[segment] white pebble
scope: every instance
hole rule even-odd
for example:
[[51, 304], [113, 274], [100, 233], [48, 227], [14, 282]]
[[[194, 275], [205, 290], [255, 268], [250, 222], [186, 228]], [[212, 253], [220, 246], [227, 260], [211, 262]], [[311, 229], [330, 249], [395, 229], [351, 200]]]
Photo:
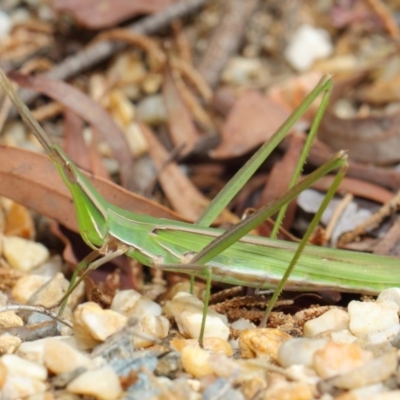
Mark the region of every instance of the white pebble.
[[[201, 324], [203, 316], [203, 310], [204, 304], [196, 297], [184, 292], [179, 292], [170, 303], [170, 311], [175, 319], [180, 333], [186, 337], [198, 339], [199, 337]], [[205, 328], [204, 337], [218, 337], [226, 341], [229, 336], [229, 329], [226, 317], [208, 308]]]
[[[23, 376], [16, 376], [8, 374], [6, 378], [5, 382], [1, 390], [1, 394], [3, 399], [38, 399], [42, 398], [40, 396], [48, 390], [48, 384], [40, 380], [29, 377]], [[37, 397], [33, 395], [35, 395], [39, 396]]]
[[312, 366], [313, 362], [313, 358], [316, 351], [324, 347], [328, 343], [328, 339], [313, 339], [313, 340], [305, 338], [295, 338], [283, 342], [279, 349], [278, 354], [278, 360], [280, 365], [286, 368], [293, 365], [297, 365]]
[[358, 339], [347, 329], [343, 329], [345, 330], [330, 332], [330, 336], [333, 341], [337, 343], [352, 343], [356, 341]]
[[324, 332], [329, 331], [337, 331], [349, 328], [349, 316], [347, 312], [338, 308], [334, 308], [329, 310], [320, 316], [314, 319], [307, 321], [304, 325], [304, 336], [309, 338], [314, 337]]
[[394, 301], [400, 308], [400, 288], [390, 288], [382, 291], [379, 295], [376, 300], [378, 302], [389, 300]]
[[12, 21], [10, 17], [6, 12], [2, 11], [0, 11], [0, 38], [2, 39], [6, 38], [11, 31], [13, 25]]
[[20, 271], [26, 272], [30, 271], [44, 262], [49, 258], [49, 250], [44, 246], [42, 244], [18, 237], [12, 236], [3, 237], [3, 254], [9, 264], [14, 268]]
[[[44, 346], [48, 338], [45, 338], [31, 341], [22, 342], [18, 349], [18, 355], [27, 360], [41, 364], [44, 364]], [[50, 339], [54, 340], [59, 340], [67, 342], [72, 338], [69, 337], [56, 336]]]
[[57, 375], [63, 373], [72, 371], [79, 367], [90, 367], [91, 361], [88, 356], [76, 350], [63, 341], [52, 339], [47, 339], [44, 344], [44, 363], [48, 370]]
[[98, 399], [111, 400], [117, 399], [122, 393], [122, 388], [118, 377], [112, 368], [108, 366], [104, 366], [98, 369], [85, 372], [68, 384], [67, 391], [82, 395], [93, 396]]
[[349, 303], [348, 310], [350, 318], [350, 332], [359, 338], [366, 339], [370, 336], [375, 336], [375, 343], [377, 343], [376, 338], [376, 334], [379, 334], [379, 338], [383, 341], [388, 340], [393, 337], [398, 331], [399, 320], [398, 315], [399, 306], [394, 302], [390, 300], [385, 300], [378, 302], [366, 302], [352, 301]]
[[246, 319], [242, 318], [238, 319], [231, 323], [231, 328], [238, 330], [253, 329], [257, 327], [250, 321]]
[[157, 316], [161, 315], [162, 310], [160, 305], [147, 298], [143, 296], [139, 293], [134, 290], [125, 290], [119, 291], [114, 297], [110, 309], [128, 317], [135, 317], [139, 319], [145, 316]]
[[148, 347], [155, 344], [155, 341], [162, 339], [168, 336], [169, 328], [169, 323], [168, 319], [163, 316], [157, 316], [149, 315], [141, 318], [138, 324], [134, 326], [133, 333], [133, 341], [136, 348], [141, 348]]
[[299, 71], [304, 71], [311, 67], [316, 59], [328, 57], [332, 53], [333, 49], [329, 34], [326, 30], [318, 29], [306, 24], [302, 24], [294, 33], [287, 47], [284, 52], [285, 59], [293, 68]]
[[73, 317], [73, 330], [76, 338], [80, 346], [84, 348], [91, 348], [104, 341], [110, 336], [120, 330], [126, 325], [127, 317], [111, 310], [104, 310], [97, 304], [93, 302], [87, 302], [78, 306], [74, 312]]
[[9, 374], [19, 376], [27, 377], [43, 381], [47, 380], [47, 371], [45, 367], [34, 362], [26, 360], [14, 354], [7, 354], [1, 357], [1, 361], [7, 368]]

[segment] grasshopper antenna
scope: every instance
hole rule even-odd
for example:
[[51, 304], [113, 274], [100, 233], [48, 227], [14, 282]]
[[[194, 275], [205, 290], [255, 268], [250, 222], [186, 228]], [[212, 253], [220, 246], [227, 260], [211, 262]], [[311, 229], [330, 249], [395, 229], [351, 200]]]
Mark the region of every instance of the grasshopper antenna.
[[31, 130], [44, 149], [49, 155], [54, 157], [54, 151], [52, 145], [43, 129], [39, 124], [33, 117], [30, 111], [27, 107], [23, 102], [9, 79], [0, 67], [0, 84], [4, 90], [9, 96], [14, 105], [20, 114], [24, 122]]

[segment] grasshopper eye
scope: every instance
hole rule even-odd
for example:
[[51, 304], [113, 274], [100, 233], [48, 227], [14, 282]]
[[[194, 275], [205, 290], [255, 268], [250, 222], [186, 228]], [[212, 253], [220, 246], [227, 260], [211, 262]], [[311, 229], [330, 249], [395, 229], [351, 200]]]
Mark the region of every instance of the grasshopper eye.
[[63, 171], [65, 176], [71, 184], [74, 184], [78, 181], [76, 173], [71, 164], [67, 161], [65, 161], [65, 163], [63, 165]]

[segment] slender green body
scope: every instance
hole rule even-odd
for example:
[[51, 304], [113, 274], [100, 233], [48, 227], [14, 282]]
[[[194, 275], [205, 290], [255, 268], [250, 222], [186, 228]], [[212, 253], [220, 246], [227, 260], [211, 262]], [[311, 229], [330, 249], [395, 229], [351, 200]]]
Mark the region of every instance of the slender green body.
[[[184, 265], [191, 253], [197, 253], [225, 231], [220, 229], [200, 227], [195, 225], [131, 213], [106, 202], [79, 170], [57, 146], [53, 146], [54, 151], [60, 155], [69, 169], [58, 166], [59, 171], [72, 194], [74, 201], [81, 234], [88, 245], [103, 252], [107, 252], [107, 243], [126, 244], [129, 248], [126, 254], [148, 266], [161, 268], [165, 265], [177, 265], [167, 269], [181, 272], [194, 273], [195, 275], [205, 277], [205, 270]], [[305, 248], [285, 287], [289, 290], [333, 289], [343, 291], [370, 294], [377, 294], [383, 289], [400, 285], [400, 260], [395, 258], [308, 245]], [[212, 268], [212, 277], [213, 281], [259, 288], [273, 288], [277, 286], [293, 256], [298, 244], [285, 241], [247, 235], [206, 264]]]
[[[246, 224], [240, 223], [227, 242], [222, 230], [130, 213], [106, 202], [64, 152], [57, 146], [51, 144], [43, 130], [23, 103], [5, 75], [0, 68], [0, 84], [10, 97], [25, 122], [33, 131], [51, 158], [72, 195], [81, 236], [88, 245], [106, 259], [108, 255], [124, 253], [148, 266], [189, 273], [204, 277], [210, 269], [213, 281], [259, 288], [271, 288], [276, 287], [294, 257], [298, 244], [248, 235], [241, 237], [240, 229]], [[292, 290], [317, 289], [321, 290], [334, 289], [342, 291], [375, 294], [386, 288], [400, 286], [400, 264], [397, 258], [380, 256], [306, 245], [285, 287]], [[291, 201], [310, 181], [292, 187], [282, 201]], [[320, 171], [325, 174], [335, 168], [337, 159], [330, 164]], [[314, 90], [317, 94], [331, 86], [329, 81]], [[258, 223], [267, 216], [264, 212], [259, 218]], [[215, 245], [210, 252], [207, 246], [211, 243]], [[271, 207], [271, 214], [276, 212], [276, 207]], [[253, 228], [247, 223], [246, 232]], [[203, 265], [191, 265], [192, 258], [194, 264], [206, 264], [208, 268]], [[339, 154], [338, 158], [343, 158], [343, 154]]]

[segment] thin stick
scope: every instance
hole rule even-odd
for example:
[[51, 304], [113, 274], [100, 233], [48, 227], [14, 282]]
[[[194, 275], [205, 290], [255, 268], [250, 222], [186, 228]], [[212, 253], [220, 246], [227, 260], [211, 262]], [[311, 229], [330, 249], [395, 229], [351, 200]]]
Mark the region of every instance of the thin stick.
[[39, 306], [23, 305], [11, 305], [0, 308], [0, 313], [10, 311], [24, 311], [37, 312], [46, 315], [63, 324], [71, 328], [73, 328], [73, 327], [72, 323], [59, 315], [44, 307]]
[[[127, 47], [126, 44], [109, 41], [103, 41], [95, 44], [74, 55], [67, 58], [60, 64], [44, 75], [54, 79], [62, 80], [66, 80], [94, 66], [107, 59], [119, 51]], [[186, 0], [172, 5], [159, 13], [152, 15], [130, 25], [126, 28], [137, 33], [150, 35], [155, 33], [169, 25], [171, 21], [184, 17], [194, 12], [209, 0]], [[38, 97], [37, 93], [30, 90], [21, 90], [21, 97], [24, 103], [29, 105]]]

